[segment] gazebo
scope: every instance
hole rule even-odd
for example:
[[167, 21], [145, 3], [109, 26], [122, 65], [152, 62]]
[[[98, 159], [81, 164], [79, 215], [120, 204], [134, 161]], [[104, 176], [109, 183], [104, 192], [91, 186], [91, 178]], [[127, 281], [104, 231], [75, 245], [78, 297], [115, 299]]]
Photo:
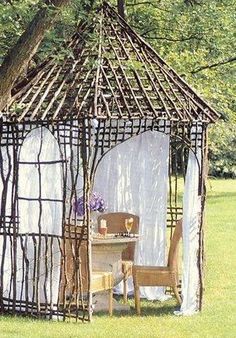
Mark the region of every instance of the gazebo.
[[[207, 156], [207, 127], [217, 119], [218, 115], [119, 15], [110, 5], [104, 2], [97, 10], [92, 21], [82, 23], [67, 45], [68, 52], [63, 60], [50, 57], [27, 74], [13, 89], [11, 101], [1, 114], [0, 125], [0, 178], [0, 304], [2, 313], [23, 314], [49, 318], [65, 318], [69, 316], [90, 321], [92, 312], [92, 298], [90, 286], [91, 272], [91, 242], [92, 238], [89, 201], [94, 189], [104, 195], [108, 189], [112, 190], [112, 197], [116, 194], [114, 178], [111, 188], [105, 180], [110, 180], [109, 171], [104, 173], [109, 159], [109, 167], [119, 156], [123, 171], [131, 156], [139, 152], [141, 144], [128, 146], [130, 141], [142, 138], [143, 153], [136, 161], [136, 167], [148, 159], [158, 160], [163, 169], [156, 177], [157, 182], [149, 183], [147, 194], [133, 204], [140, 210], [143, 200], [153, 203], [156, 184], [159, 196], [153, 209], [163, 216], [159, 223], [170, 229], [170, 237], [177, 220], [183, 217], [183, 252], [184, 256], [183, 273], [183, 314], [201, 309], [203, 292], [203, 259], [204, 249], [203, 226]], [[68, 300], [62, 285], [67, 281], [66, 259], [65, 241], [72, 238], [71, 228], [73, 228], [72, 259], [75, 268], [74, 285], [75, 303]], [[87, 243], [88, 291], [85, 298], [81, 277], [81, 260], [79, 249], [82, 243]], [[82, 196], [85, 208], [84, 216], [80, 219], [74, 212], [75, 201]], [[113, 207], [111, 194], [105, 198], [111, 211], [121, 208], [119, 202]], [[129, 211], [133, 195], [138, 196], [141, 192], [129, 193], [129, 202], [122, 207]], [[142, 210], [140, 220], [145, 225], [145, 214]], [[120, 193], [125, 194], [126, 185], [120, 186]], [[150, 148], [145, 151], [145, 147], [155, 144], [155, 152]], [[116, 155], [112, 157], [113, 149], [120, 149]], [[153, 216], [151, 221], [157, 227], [157, 223]], [[121, 156], [128, 151], [124, 162]], [[180, 196], [184, 190], [183, 204]], [[163, 151], [159, 158], [158, 149]], [[158, 190], [162, 181], [163, 189]]]

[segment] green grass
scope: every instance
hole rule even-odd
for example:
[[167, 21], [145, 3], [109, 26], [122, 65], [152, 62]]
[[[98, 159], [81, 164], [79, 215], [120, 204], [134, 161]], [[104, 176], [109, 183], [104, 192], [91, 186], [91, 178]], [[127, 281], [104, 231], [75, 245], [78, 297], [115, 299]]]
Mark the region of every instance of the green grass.
[[[115, 315], [111, 319], [105, 315], [95, 316], [91, 324], [53, 322], [7, 317], [0, 317], [0, 338], [18, 337], [98, 337], [172, 337], [179, 338], [197, 337], [236, 338], [236, 332], [236, 218], [236, 180], [211, 180], [208, 185], [206, 243], [206, 275], [204, 309], [202, 313], [191, 317], [177, 317], [173, 315], [176, 304], [174, 300], [164, 303], [142, 301], [143, 316], [137, 317], [132, 309], [129, 314]], [[129, 301], [133, 306], [133, 300]]]

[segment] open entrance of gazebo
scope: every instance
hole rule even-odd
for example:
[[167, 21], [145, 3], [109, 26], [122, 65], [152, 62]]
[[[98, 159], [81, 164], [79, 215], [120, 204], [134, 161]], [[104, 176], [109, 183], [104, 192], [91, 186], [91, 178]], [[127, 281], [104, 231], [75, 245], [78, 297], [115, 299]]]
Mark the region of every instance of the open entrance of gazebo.
[[[203, 288], [203, 218], [205, 194], [205, 178], [207, 147], [207, 126], [219, 116], [130, 28], [130, 26], [105, 2], [97, 11], [94, 21], [80, 26], [68, 45], [73, 56], [68, 56], [62, 61], [56, 61], [50, 58], [28, 74], [27, 78], [16, 85], [11, 103], [1, 115], [0, 157], [1, 167], [0, 192], [1, 219], [0, 226], [1, 259], [0, 282], [0, 299], [2, 312], [26, 314], [48, 318], [61, 318], [72, 317], [91, 320], [92, 309], [91, 213], [89, 203], [93, 191], [101, 192], [110, 211], [136, 212], [140, 217], [140, 228], [142, 233], [140, 244], [143, 251], [153, 234], [145, 232], [151, 226], [159, 233], [158, 246], [163, 248], [159, 264], [164, 260], [166, 224], [172, 230], [178, 219], [183, 218], [184, 266], [183, 275], [183, 296], [182, 313], [193, 312], [201, 308]], [[74, 209], [75, 201], [82, 197], [84, 207], [84, 217], [77, 217]], [[84, 282], [82, 270], [83, 260], [80, 248], [85, 245], [86, 251], [87, 278]], [[73, 297], [68, 297], [67, 286], [72, 282]], [[67, 264], [73, 265], [73, 275], [67, 270]], [[180, 191], [184, 191], [184, 203], [179, 196]], [[130, 173], [135, 169], [136, 173], [132, 182]], [[139, 258], [139, 263], [149, 263]], [[68, 244], [71, 250], [68, 258]]]

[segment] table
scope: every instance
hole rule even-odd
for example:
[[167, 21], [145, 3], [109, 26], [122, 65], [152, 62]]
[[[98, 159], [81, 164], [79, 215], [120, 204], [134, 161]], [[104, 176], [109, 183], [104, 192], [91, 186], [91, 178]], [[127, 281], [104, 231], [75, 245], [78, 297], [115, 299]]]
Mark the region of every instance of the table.
[[[94, 238], [92, 241], [92, 269], [94, 270], [113, 271], [114, 285], [116, 285], [123, 279], [122, 266], [122, 254], [123, 250], [127, 247], [130, 242], [136, 242], [139, 238], [125, 237], [115, 237], [111, 238], [110, 237], [102, 239]], [[107, 310], [108, 304], [107, 300], [108, 298], [104, 293], [100, 293], [93, 296], [93, 303], [95, 303], [95, 311]], [[116, 310], [129, 310], [129, 305], [125, 304], [119, 304], [114, 299], [113, 304], [113, 308]]]
[[123, 250], [127, 247], [128, 243], [137, 241], [137, 238], [132, 238], [126, 237], [122, 238], [118, 237], [114, 237], [116, 238], [94, 239], [92, 241], [92, 266], [93, 270], [112, 271], [114, 280], [114, 285], [116, 285], [123, 279], [122, 266], [122, 254]]

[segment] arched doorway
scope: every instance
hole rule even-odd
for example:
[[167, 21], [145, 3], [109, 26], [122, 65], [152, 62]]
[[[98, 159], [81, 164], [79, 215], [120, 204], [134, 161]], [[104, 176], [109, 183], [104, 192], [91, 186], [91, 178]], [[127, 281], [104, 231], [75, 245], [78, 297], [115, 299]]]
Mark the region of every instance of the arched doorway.
[[43, 127], [32, 130], [27, 136], [24, 141], [20, 151], [19, 160], [18, 203], [19, 225], [17, 247], [17, 276], [16, 280], [17, 300], [23, 301], [34, 304], [44, 304], [49, 308], [48, 313], [52, 314], [53, 308], [57, 305], [60, 277], [61, 261], [60, 244], [62, 232], [63, 202], [63, 196], [62, 159], [57, 141], [48, 129]]
[[[170, 136], [161, 132], [147, 131], [127, 140], [111, 149], [102, 159], [97, 168], [94, 184], [94, 191], [101, 193], [108, 207], [108, 212], [128, 212], [140, 216], [140, 226], [139, 230], [140, 238], [136, 247], [136, 263], [146, 265], [163, 265], [165, 261], [166, 237], [167, 202], [168, 194], [168, 186], [169, 148]], [[151, 299], [163, 299], [163, 288], [146, 288], [141, 290], [144, 297]], [[130, 283], [131, 290], [134, 284]]]

